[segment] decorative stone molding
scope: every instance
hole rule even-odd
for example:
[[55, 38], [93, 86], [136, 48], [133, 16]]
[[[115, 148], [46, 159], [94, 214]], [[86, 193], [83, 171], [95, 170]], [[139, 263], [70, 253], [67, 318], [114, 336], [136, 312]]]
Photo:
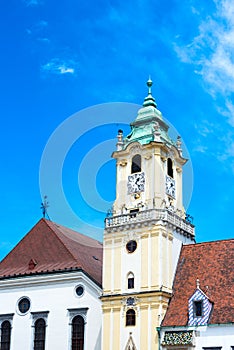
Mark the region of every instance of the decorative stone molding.
[[117, 165], [124, 167], [127, 165], [127, 160], [123, 159], [125, 160], [121, 160], [117, 162]]
[[33, 327], [35, 323], [38, 319], [43, 318], [46, 323], [47, 326], [47, 322], [49, 311], [42, 311], [40, 312], [31, 312], [31, 314], [33, 322]]
[[88, 307], [86, 308], [77, 308], [67, 309], [69, 313], [69, 322], [70, 326], [72, 323], [72, 319], [76, 316], [78, 316], [78, 315], [83, 317], [85, 323], [86, 323], [87, 313], [89, 308]]
[[170, 149], [168, 153], [168, 158], [174, 158], [175, 157], [175, 153], [173, 149]]
[[155, 122], [153, 126], [153, 130], [151, 131], [153, 131], [154, 139], [155, 142], [161, 142], [161, 137], [160, 126], [158, 122]]
[[144, 159], [148, 160], [152, 158], [152, 154], [146, 154], [144, 157]]
[[162, 343], [163, 346], [168, 346], [189, 345], [193, 345], [193, 331], [179, 331], [177, 332], [165, 332], [165, 334]]
[[182, 155], [182, 143], [181, 138], [179, 135], [177, 138], [176, 144], [178, 151], [180, 155], [181, 157]]
[[[139, 308], [138, 304], [142, 301], [139, 298], [135, 297], [128, 296], [130, 297], [126, 297], [122, 299], [121, 304], [123, 305], [123, 309], [122, 316], [124, 317], [126, 313], [127, 310], [132, 309], [135, 311], [137, 317], [139, 314]], [[129, 299], [132, 299], [132, 303], [130, 305], [128, 302]]]
[[0, 314], [0, 324], [5, 321], [8, 321], [12, 324], [13, 319], [14, 315], [14, 313], [10, 313], [8, 314]]
[[130, 147], [129, 151], [131, 155], [131, 156], [136, 154], [140, 152], [141, 150], [141, 149], [140, 145], [135, 145], [137, 144], [133, 145], [134, 146]]
[[182, 168], [178, 167], [176, 167], [177, 174], [178, 173], [182, 173]]
[[135, 240], [137, 243], [139, 240], [139, 235], [138, 235], [134, 232], [128, 232], [124, 238], [123, 241], [123, 245], [126, 245], [126, 243], [132, 240]]

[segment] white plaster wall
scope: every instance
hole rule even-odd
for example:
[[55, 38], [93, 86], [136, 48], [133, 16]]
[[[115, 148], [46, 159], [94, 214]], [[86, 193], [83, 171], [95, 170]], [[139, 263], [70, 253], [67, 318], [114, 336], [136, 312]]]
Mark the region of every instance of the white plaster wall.
[[[122, 247], [122, 288], [121, 293], [133, 293], [140, 292], [141, 288], [141, 264], [142, 252], [141, 239], [137, 239], [137, 249], [132, 253], [128, 253], [126, 249], [126, 243], [125, 241]], [[125, 327], [125, 323], [126, 321], [125, 317], [126, 311], [124, 313], [122, 309], [120, 316], [120, 328], [121, 332], [120, 337], [120, 349], [125, 349], [127, 342], [129, 338], [129, 333], [132, 332], [132, 336], [136, 345], [137, 349], [140, 349], [140, 338], [141, 316], [140, 311], [141, 310], [137, 309], [136, 316], [136, 326], [132, 327], [131, 326]], [[135, 280], [134, 281], [134, 289], [127, 289], [127, 275], [130, 271], [134, 273]], [[138, 236], [138, 230], [133, 232]]]
[[141, 322], [140, 312], [138, 312], [138, 314], [136, 318], [136, 326], [134, 327], [129, 326], [127, 327], [123, 327], [123, 324], [125, 324], [125, 319], [124, 317], [121, 317], [121, 322], [124, 322], [121, 326], [121, 331], [120, 346], [120, 350], [124, 350], [127, 344], [129, 337], [130, 331], [132, 334], [132, 336], [137, 349], [140, 349], [140, 331], [141, 327], [144, 327]]
[[[141, 239], [137, 239], [137, 249], [132, 253], [128, 253], [126, 247], [127, 239], [124, 243], [123, 242], [121, 256], [122, 254], [122, 262], [121, 269], [122, 267], [121, 276], [122, 280], [121, 281], [121, 293], [127, 293], [139, 292], [140, 290], [141, 276]], [[127, 286], [127, 275], [129, 272], [133, 273], [135, 278], [134, 281], [134, 289], [128, 289]]]
[[[71, 328], [70, 323], [69, 313], [67, 309], [88, 307], [85, 329], [85, 350], [101, 350], [101, 322], [102, 318], [101, 304], [99, 297], [101, 292], [99, 288], [84, 275], [78, 274], [69, 279], [68, 274], [48, 275], [46, 282], [42, 276], [16, 279], [12, 279], [5, 288], [6, 281], [1, 281], [0, 286], [0, 314], [5, 314], [14, 313], [12, 324], [11, 350], [29, 350], [33, 349], [33, 338], [34, 334], [33, 321], [31, 312], [38, 312], [49, 311], [46, 330], [46, 350], [54, 349], [59, 350], [70, 349]], [[28, 297], [31, 301], [31, 307], [28, 313], [24, 315], [20, 315], [17, 308], [18, 300], [24, 296]], [[82, 284], [85, 289], [83, 296], [79, 297], [75, 294], [75, 289], [78, 284]]]
[[178, 261], [180, 255], [182, 244], [193, 244], [194, 242], [189, 238], [175, 231], [173, 231], [173, 235], [172, 254], [172, 264], [173, 268], [172, 275], [172, 279], [174, 280], [176, 270]]
[[233, 347], [234, 345], [234, 325], [215, 325], [213, 326], [211, 325], [207, 327], [200, 327], [196, 330], [198, 331], [196, 338], [196, 350], [201, 350], [205, 347], [222, 347], [222, 350], [230, 350], [232, 345]]

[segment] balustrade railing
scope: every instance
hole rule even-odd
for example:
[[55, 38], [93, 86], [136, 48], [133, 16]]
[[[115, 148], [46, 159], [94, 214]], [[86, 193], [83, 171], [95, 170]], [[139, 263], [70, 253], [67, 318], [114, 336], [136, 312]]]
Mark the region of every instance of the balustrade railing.
[[144, 210], [136, 212], [120, 215], [107, 217], [105, 220], [105, 227], [106, 229], [129, 224], [140, 223], [150, 221], [152, 220], [159, 221], [161, 220], [169, 223], [187, 232], [192, 235], [194, 235], [194, 225], [184, 219], [180, 217], [176, 214], [166, 209], [150, 209], [148, 210]]

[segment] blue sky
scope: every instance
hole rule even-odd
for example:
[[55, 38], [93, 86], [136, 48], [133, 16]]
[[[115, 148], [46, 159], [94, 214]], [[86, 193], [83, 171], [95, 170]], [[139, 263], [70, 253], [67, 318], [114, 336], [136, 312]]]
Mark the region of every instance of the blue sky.
[[[233, 237], [231, 221], [233, 215], [234, 129], [234, 4], [228, 0], [212, 1], [176, 1], [121, 1], [33, 0], [9, 0], [2, 3], [0, 16], [1, 50], [0, 60], [1, 72], [0, 87], [1, 91], [0, 108], [2, 126], [1, 140], [1, 230], [0, 257], [4, 256], [41, 217], [39, 175], [41, 158], [47, 142], [54, 131], [73, 114], [88, 107], [109, 102], [119, 102], [141, 104], [146, 94], [145, 82], [150, 74], [154, 82], [153, 94], [163, 115], [176, 128], [188, 150], [194, 173], [193, 195], [188, 211], [195, 219], [197, 241], [213, 240]], [[111, 151], [110, 145], [105, 147], [105, 141], [115, 138], [118, 129], [121, 125], [126, 133], [129, 129], [114, 117], [108, 125], [98, 126], [99, 118], [93, 122], [96, 128], [92, 128], [71, 145], [64, 161], [62, 172], [63, 189], [69, 206], [82, 217], [83, 226], [79, 227], [71, 217], [65, 215], [53, 196], [48, 196], [50, 216], [52, 220], [82, 231], [86, 223], [99, 227], [103, 224], [104, 213], [98, 213], [82, 199], [77, 182], [77, 173], [82, 159], [96, 159], [93, 152], [99, 145]], [[101, 197], [110, 202], [114, 200], [114, 164], [105, 160], [97, 173], [96, 188]], [[89, 230], [95, 238], [101, 239], [101, 235], [94, 230]], [[54, 155], [55, 160], [61, 150], [58, 146]], [[83, 114], [79, 115], [80, 125], [84, 123]], [[102, 150], [98, 148], [99, 160]], [[89, 185], [85, 184], [91, 193]]]

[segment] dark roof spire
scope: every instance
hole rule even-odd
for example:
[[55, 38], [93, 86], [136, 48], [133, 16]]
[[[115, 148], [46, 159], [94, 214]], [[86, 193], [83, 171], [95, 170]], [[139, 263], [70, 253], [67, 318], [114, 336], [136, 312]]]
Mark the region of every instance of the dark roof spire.
[[157, 106], [154, 98], [151, 93], [151, 88], [153, 84], [152, 80], [151, 79], [149, 75], [149, 78], [147, 82], [148, 89], [148, 93], [147, 97], [145, 97], [143, 105], [143, 107], [153, 106], [153, 107], [157, 108]]

